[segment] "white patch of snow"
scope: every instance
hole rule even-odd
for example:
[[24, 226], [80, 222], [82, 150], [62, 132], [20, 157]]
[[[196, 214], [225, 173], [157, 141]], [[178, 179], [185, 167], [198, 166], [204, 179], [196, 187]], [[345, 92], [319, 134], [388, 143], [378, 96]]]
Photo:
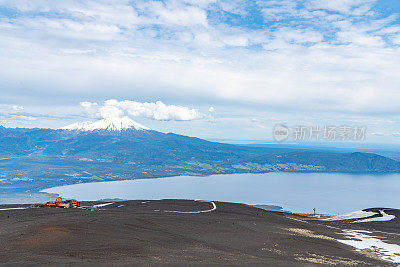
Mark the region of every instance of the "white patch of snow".
[[392, 220], [396, 218], [394, 215], [390, 215], [386, 214], [383, 210], [380, 210], [382, 217], [377, 217], [366, 219], [354, 221], [353, 223], [361, 223], [365, 222], [382, 221], [388, 221]]
[[369, 249], [375, 252], [384, 260], [390, 261], [394, 263], [400, 263], [400, 247], [399, 245], [387, 243], [382, 241], [379, 237], [367, 235], [363, 231], [351, 230], [344, 230], [344, 235], [348, 238], [352, 238], [352, 240], [337, 240], [341, 243], [349, 245], [354, 247], [357, 249], [361, 250], [365, 249]]
[[140, 124], [125, 116], [126, 117], [117, 117], [107, 118], [94, 122], [89, 121], [85, 122], [75, 123], [58, 129], [64, 130], [85, 131], [107, 130], [108, 131], [121, 131], [130, 129], [141, 130], [150, 130], [150, 129]]
[[366, 218], [377, 214], [379, 213], [374, 212], [370, 212], [359, 210], [361, 211], [357, 211], [346, 214], [336, 216], [329, 218], [323, 220], [328, 221], [333, 221], [344, 220], [361, 219]]
[[12, 208], [0, 209], [0, 211], [15, 210], [19, 210], [28, 209], [24, 207], [15, 207], [17, 208]]
[[105, 203], [103, 204], [94, 205], [93, 207], [102, 207], [107, 206], [115, 203]]

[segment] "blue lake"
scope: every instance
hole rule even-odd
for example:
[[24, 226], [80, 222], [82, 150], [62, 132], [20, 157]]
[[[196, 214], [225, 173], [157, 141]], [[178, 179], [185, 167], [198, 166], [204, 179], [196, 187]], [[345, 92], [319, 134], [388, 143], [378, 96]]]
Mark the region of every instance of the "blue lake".
[[311, 213], [314, 207], [318, 213], [336, 214], [349, 212], [366, 208], [377, 207], [400, 208], [400, 175], [367, 175], [333, 174], [278, 173], [268, 173], [264, 174], [246, 174], [216, 175], [204, 177], [183, 176], [167, 178], [133, 180], [79, 184], [49, 188], [41, 192], [54, 193], [66, 198], [75, 198], [81, 200], [96, 200], [110, 198], [133, 199], [199, 199], [255, 204], [278, 205], [289, 211]]

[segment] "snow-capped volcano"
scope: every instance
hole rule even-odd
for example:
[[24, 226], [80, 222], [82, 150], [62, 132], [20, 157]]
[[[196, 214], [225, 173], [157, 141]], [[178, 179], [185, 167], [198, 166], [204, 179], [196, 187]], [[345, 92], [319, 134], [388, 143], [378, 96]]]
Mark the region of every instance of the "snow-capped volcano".
[[60, 128], [60, 129], [64, 130], [87, 131], [96, 131], [100, 130], [113, 131], [122, 131], [130, 129], [139, 130], [150, 130], [150, 129], [134, 121], [128, 117], [115, 117], [111, 118], [108, 118], [93, 122], [89, 121], [84, 122], [76, 123]]

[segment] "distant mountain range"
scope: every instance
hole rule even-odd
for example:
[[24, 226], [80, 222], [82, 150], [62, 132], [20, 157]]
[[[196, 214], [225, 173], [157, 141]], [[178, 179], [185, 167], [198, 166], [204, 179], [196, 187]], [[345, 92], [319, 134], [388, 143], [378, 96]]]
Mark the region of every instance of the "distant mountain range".
[[73, 124], [57, 130], [45, 129], [0, 128], [0, 194], [11, 191], [34, 191], [53, 186], [86, 182], [119, 180], [124, 179], [150, 178], [183, 175], [202, 175], [236, 173], [259, 173], [275, 171], [298, 172], [334, 172], [357, 173], [391, 173], [400, 172], [400, 163], [392, 159], [375, 154], [365, 153], [335, 153], [316, 151], [293, 150], [263, 147], [250, 147], [211, 142], [197, 138], [168, 133], [168, 134], [152, 130], [133, 121], [129, 117], [106, 119], [99, 121]]

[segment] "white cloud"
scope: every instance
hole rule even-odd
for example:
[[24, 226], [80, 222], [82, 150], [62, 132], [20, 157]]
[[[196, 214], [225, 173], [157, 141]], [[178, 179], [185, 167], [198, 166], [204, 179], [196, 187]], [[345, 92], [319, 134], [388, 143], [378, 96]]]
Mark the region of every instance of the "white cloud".
[[211, 106], [210, 108], [209, 106], [209, 112], [214, 112], [215, 110], [215, 108]]
[[106, 105], [100, 108], [100, 113], [101, 117], [106, 118], [121, 117], [124, 115], [124, 111], [119, 108], [115, 106], [109, 105], [106, 104]]
[[84, 102], [80, 102], [80, 106], [84, 107], [85, 109], [89, 109], [93, 107], [98, 105], [99, 104], [95, 102], [91, 102], [85, 101]]
[[400, 45], [400, 34], [396, 35], [392, 37], [391, 38], [392, 42], [397, 45]]
[[13, 105], [12, 108], [14, 111], [20, 111], [24, 110], [24, 107], [22, 106], [17, 105]]
[[144, 103], [129, 100], [119, 101], [112, 99], [105, 101], [103, 105], [100, 109], [101, 116], [104, 118], [115, 117], [120, 117], [125, 115], [129, 115], [135, 117], [142, 117], [155, 120], [162, 121], [168, 121], [172, 120], [179, 121], [188, 121], [203, 118], [204, 115], [199, 112], [195, 109], [192, 109], [187, 107], [174, 105], [167, 105], [160, 101], [153, 103], [144, 102]]
[[299, 29], [294, 29], [282, 27], [275, 33], [276, 39], [281, 40], [282, 40], [289, 43], [293, 42], [300, 43], [308, 43], [306, 42], [316, 43], [320, 42], [324, 39], [322, 34], [316, 31], [311, 30]]
[[[0, 118], [5, 118], [9, 120], [16, 121], [33, 121], [37, 119], [36, 117], [32, 116], [30, 115], [32, 114], [27, 114], [24, 112], [22, 112], [26, 109], [22, 106], [18, 105], [3, 104], [0, 104]], [[7, 122], [7, 120], [3, 120], [3, 122]]]
[[[169, 24], [184, 26], [189, 26], [199, 24], [207, 27], [207, 16], [205, 11], [199, 8], [191, 6], [182, 6], [174, 6], [171, 8], [163, 8], [165, 7], [155, 9], [155, 14], [159, 17], [161, 22]], [[160, 3], [162, 2], [157, 2]]]
[[25, 120], [32, 121], [36, 120], [37, 118], [31, 116], [19, 115], [11, 115], [12, 118], [15, 119]]
[[309, 9], [322, 9], [339, 12], [344, 13], [349, 13], [353, 10], [353, 14], [362, 15], [368, 12], [376, 2], [378, 0], [333, 0], [335, 1], [329, 0], [311, 0], [306, 4]]
[[6, 114], [20, 112], [24, 110], [25, 109], [24, 106], [18, 105], [2, 104], [0, 104], [0, 115], [1, 113]]
[[298, 9], [298, 5], [297, 1], [291, 0], [274, 0], [272, 1], [266, 1], [260, 2], [263, 8], [262, 10], [266, 20], [269, 21], [279, 20], [283, 19], [288, 16], [302, 16], [301, 11], [300, 13]]

